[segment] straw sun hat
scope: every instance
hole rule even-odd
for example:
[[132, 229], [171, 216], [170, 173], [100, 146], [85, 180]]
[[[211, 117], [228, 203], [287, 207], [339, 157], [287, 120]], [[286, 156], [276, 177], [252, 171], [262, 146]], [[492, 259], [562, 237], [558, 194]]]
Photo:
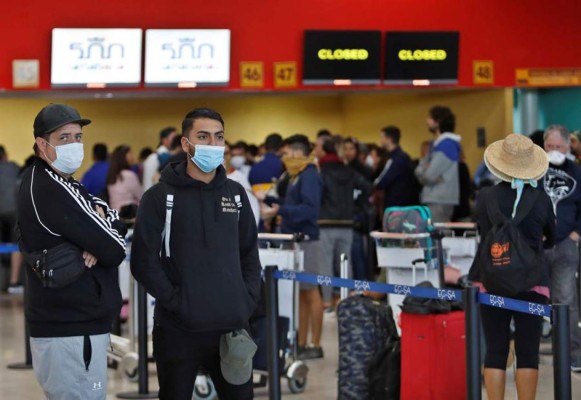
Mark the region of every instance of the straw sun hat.
[[484, 153], [484, 160], [486, 165], [492, 174], [504, 181], [511, 182], [513, 178], [525, 180], [537, 180], [544, 176], [548, 168], [549, 163], [547, 155], [543, 149], [533, 143], [531, 139], [523, 135], [517, 134], [510, 134], [505, 139], [494, 142], [487, 147]]

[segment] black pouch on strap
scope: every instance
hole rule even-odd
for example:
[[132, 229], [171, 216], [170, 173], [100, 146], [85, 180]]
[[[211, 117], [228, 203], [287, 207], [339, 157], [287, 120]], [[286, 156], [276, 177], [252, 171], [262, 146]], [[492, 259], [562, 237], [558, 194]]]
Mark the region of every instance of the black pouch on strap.
[[66, 242], [52, 248], [34, 252], [28, 252], [20, 246], [25, 261], [32, 269], [36, 275], [41, 280], [43, 287], [52, 288], [62, 288], [78, 280], [86, 269], [81, 249], [68, 242]]

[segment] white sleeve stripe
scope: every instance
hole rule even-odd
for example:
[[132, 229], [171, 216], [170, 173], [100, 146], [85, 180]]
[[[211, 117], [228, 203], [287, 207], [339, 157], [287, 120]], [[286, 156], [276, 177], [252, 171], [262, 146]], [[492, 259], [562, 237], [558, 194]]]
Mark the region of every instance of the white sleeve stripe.
[[62, 235], [59, 235], [51, 231], [41, 220], [38, 213], [35, 202], [33, 193], [34, 175], [36, 166], [33, 166], [32, 174], [31, 175], [30, 194], [34, 210], [37, 218], [42, 227], [43, 227], [51, 234], [55, 236], [59, 237]]
[[81, 196], [79, 192], [75, 190], [70, 188], [66, 183], [58, 181], [58, 183], [70, 192], [72, 192], [72, 197], [81, 207], [97, 224], [102, 226], [107, 233], [111, 236], [124, 247], [125, 245], [123, 240], [121, 236], [112, 231], [112, 227], [109, 221], [107, 221], [100, 217], [96, 210], [93, 210], [89, 202]]
[[117, 233], [113, 231], [110, 222], [100, 217], [96, 210], [93, 210], [89, 202], [81, 195], [79, 191], [71, 187], [69, 183], [64, 181], [61, 177], [52, 172], [47, 170], [50, 177], [51, 177], [66, 190], [81, 208], [108, 234], [114, 239], [123, 247], [125, 247], [124, 239]]
[[383, 170], [379, 176], [378, 176], [374, 182], [374, 185], [377, 186], [381, 181], [391, 166], [393, 162], [393, 160], [391, 159], [389, 160], [388, 160]]
[[109, 223], [113, 220], [118, 220], [119, 218], [117, 210], [113, 209], [105, 202], [101, 199], [95, 196], [91, 196], [92, 200], [97, 204], [104, 208], [107, 214], [106, 218]]
[[[81, 195], [80, 191], [76, 188], [71, 186], [67, 181], [63, 179], [52, 171], [48, 171], [53, 178], [54, 179], [58, 180], [59, 184], [64, 185], [68, 190], [73, 192], [75, 196], [83, 202], [83, 204], [89, 213], [99, 216], [97, 212], [93, 208], [91, 203]], [[99, 218], [98, 222], [104, 225], [108, 229], [112, 229], [112, 225], [111, 225], [110, 221]]]

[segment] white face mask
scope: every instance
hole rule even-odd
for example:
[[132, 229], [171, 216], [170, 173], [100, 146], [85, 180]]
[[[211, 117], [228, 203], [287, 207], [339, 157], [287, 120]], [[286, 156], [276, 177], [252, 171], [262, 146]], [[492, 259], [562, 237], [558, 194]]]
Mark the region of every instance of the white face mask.
[[548, 152], [547, 155], [550, 163], [554, 165], [558, 166], [562, 165], [565, 161], [567, 156], [559, 151], [554, 150]]
[[57, 146], [53, 146], [47, 142], [50, 146], [54, 148], [56, 152], [56, 159], [50, 164], [56, 169], [66, 174], [72, 174], [77, 171], [80, 167], [84, 158], [84, 148], [83, 143], [73, 143]]
[[244, 165], [246, 161], [245, 157], [241, 155], [236, 155], [238, 156], [232, 156], [230, 160], [230, 165], [233, 169], [237, 170], [241, 169]]
[[370, 168], [373, 168], [374, 164], [374, 161], [371, 155], [368, 155], [365, 160], [365, 164]]

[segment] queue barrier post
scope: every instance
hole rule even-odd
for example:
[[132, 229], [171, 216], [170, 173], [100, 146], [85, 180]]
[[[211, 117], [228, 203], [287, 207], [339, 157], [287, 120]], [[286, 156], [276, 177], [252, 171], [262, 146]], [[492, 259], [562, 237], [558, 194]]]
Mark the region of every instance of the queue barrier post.
[[273, 273], [277, 270], [276, 266], [265, 266], [265, 273], [266, 308], [267, 328], [267, 364], [268, 374], [269, 400], [281, 400], [281, 394], [279, 353], [278, 332], [278, 286]]
[[569, 306], [564, 304], [556, 304], [552, 306], [552, 321], [553, 325], [552, 334], [554, 387], [554, 398], [557, 400], [572, 400], [571, 371], [571, 362], [569, 349], [570, 347], [569, 327], [570, 329], [569, 312]]
[[138, 392], [117, 393], [117, 397], [123, 399], [149, 399], [158, 398], [158, 393], [149, 391], [148, 382], [149, 384], [148, 357], [148, 335], [147, 312], [147, 294], [144, 288], [141, 284], [138, 284], [137, 296], [138, 318]]
[[466, 398], [470, 400], [480, 400], [482, 396], [481, 363], [480, 354], [480, 317], [479, 288], [471, 286], [464, 289], [463, 298], [465, 314], [466, 353], [466, 376], [467, 382], [466, 391], [467, 389]]
[[8, 369], [19, 370], [28, 370], [33, 368], [32, 361], [31, 349], [30, 344], [30, 332], [28, 323], [25, 317], [24, 319], [25, 331], [25, 361], [20, 363], [16, 363], [8, 364], [7, 367]]
[[[25, 334], [25, 360], [24, 362], [8, 364], [7, 367], [8, 369], [19, 370], [28, 370], [33, 368], [32, 361], [31, 349], [30, 344], [30, 334], [29, 325], [25, 316], [24, 320]], [[18, 251], [16, 245], [4, 245], [4, 247], [0, 253], [7, 253], [15, 251]], [[26, 278], [25, 280], [23, 298], [24, 298], [24, 302], [26, 305], [28, 293], [26, 282]]]

